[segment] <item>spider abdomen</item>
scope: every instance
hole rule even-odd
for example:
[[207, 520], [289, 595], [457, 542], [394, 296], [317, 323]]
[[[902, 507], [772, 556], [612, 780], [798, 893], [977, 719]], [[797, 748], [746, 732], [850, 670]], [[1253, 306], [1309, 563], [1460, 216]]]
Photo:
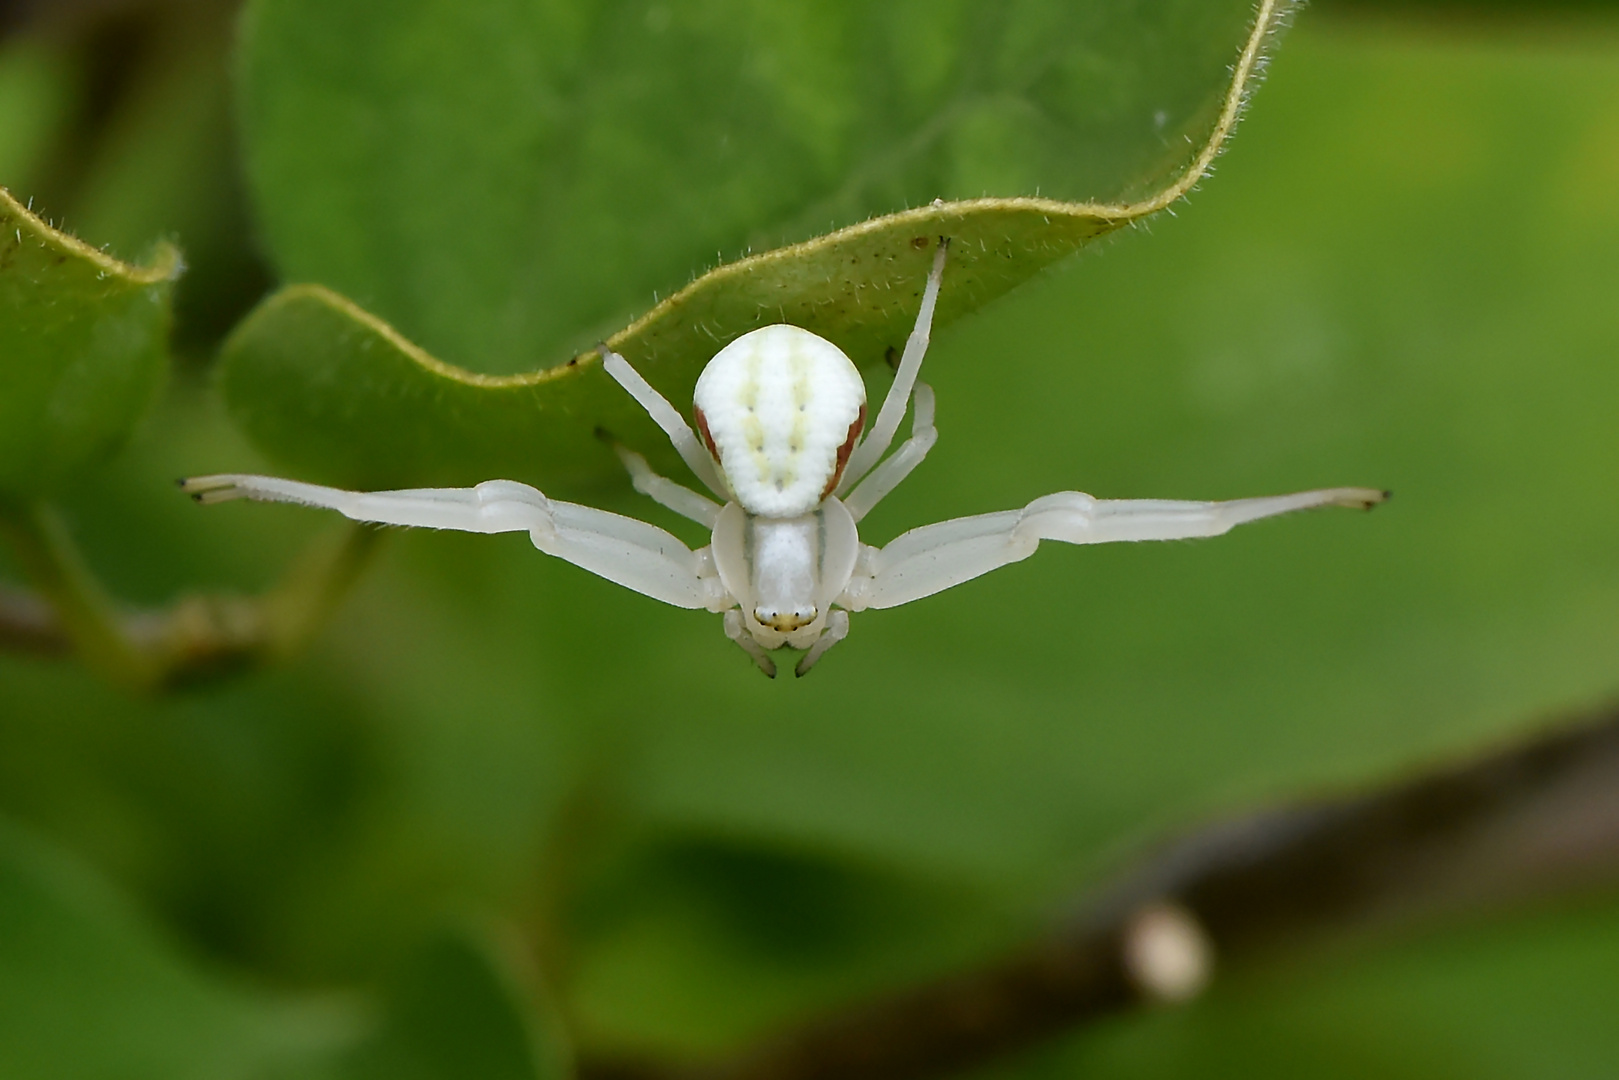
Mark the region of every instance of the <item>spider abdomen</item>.
[[742, 508], [760, 517], [795, 517], [812, 511], [835, 486], [864, 421], [865, 388], [853, 363], [832, 343], [802, 328], [781, 324], [758, 329], [731, 342], [710, 361], [699, 378], [694, 395], [696, 425]]

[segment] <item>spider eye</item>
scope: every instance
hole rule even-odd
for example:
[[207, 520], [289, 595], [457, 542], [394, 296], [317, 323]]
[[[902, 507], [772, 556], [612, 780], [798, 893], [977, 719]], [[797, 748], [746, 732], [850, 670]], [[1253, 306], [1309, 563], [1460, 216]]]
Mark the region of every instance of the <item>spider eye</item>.
[[802, 606], [789, 611], [761, 605], [755, 608], [754, 615], [757, 621], [763, 625], [783, 633], [794, 631], [815, 622], [819, 610], [813, 606]]

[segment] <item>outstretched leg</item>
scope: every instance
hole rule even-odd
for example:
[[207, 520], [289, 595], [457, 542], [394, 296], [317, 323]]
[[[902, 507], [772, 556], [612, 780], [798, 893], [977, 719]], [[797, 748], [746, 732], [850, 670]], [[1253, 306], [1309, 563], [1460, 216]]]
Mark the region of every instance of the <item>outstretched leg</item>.
[[858, 522], [918, 466], [937, 441], [937, 431], [934, 425], [935, 398], [932, 389], [926, 383], [918, 382], [915, 387], [912, 436], [892, 455], [885, 460], [843, 500], [854, 520]]
[[838, 602], [851, 610], [892, 607], [936, 593], [1033, 554], [1042, 539], [1078, 544], [1195, 538], [1221, 535], [1239, 524], [1304, 509], [1333, 506], [1367, 509], [1385, 500], [1386, 492], [1362, 488], [1338, 488], [1286, 495], [1215, 502], [1148, 500], [1099, 500], [1079, 492], [1063, 492], [1037, 499], [1023, 509], [950, 520], [908, 531], [882, 549], [865, 549], [868, 574], [854, 579]]
[[540, 491], [520, 483], [498, 480], [463, 489], [408, 489], [379, 492], [355, 492], [267, 476], [226, 474], [188, 478], [180, 482], [180, 488], [199, 503], [208, 504], [243, 498], [259, 501], [282, 502], [336, 510], [345, 516], [361, 522], [485, 533], [524, 531], [549, 526], [551, 504]]
[[867, 436], [851, 455], [836, 493], [840, 496], [852, 489], [888, 449], [903, 417], [929, 343], [932, 322], [942, 279], [949, 238], [940, 238], [915, 324], [906, 345], [891, 388]]
[[211, 503], [238, 498], [291, 503], [333, 509], [356, 521], [485, 533], [527, 531], [536, 548], [642, 594], [678, 607], [722, 610], [731, 603], [703, 551], [694, 553], [669, 533], [641, 521], [589, 507], [549, 499], [528, 484], [496, 479], [465, 489], [416, 489], [368, 493], [343, 490], [270, 477], [230, 474], [187, 479], [180, 486], [200, 503]]
[[687, 465], [702, 483], [723, 499], [729, 499], [729, 489], [708, 453], [681, 414], [634, 369], [624, 357], [604, 345], [599, 346], [604, 370], [635, 398], [664, 432]]
[[714, 527], [721, 507], [698, 493], [654, 472], [643, 457], [620, 444], [615, 443], [614, 448], [629, 474], [636, 490], [669, 509], [710, 529]]

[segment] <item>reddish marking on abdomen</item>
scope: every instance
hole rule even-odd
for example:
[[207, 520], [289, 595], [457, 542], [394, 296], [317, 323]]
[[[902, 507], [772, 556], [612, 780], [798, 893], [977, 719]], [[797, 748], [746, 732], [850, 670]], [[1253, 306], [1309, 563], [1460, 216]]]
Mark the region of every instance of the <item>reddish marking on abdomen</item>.
[[855, 420], [851, 425], [846, 439], [837, 452], [835, 468], [829, 481], [820, 496], [822, 500], [828, 497], [839, 484], [858, 437], [864, 425], [867, 415], [866, 405], [863, 403]]
[[694, 417], [701, 439], [717, 463], [721, 463], [721, 456], [712, 437], [704, 414], [701, 409], [694, 405]]

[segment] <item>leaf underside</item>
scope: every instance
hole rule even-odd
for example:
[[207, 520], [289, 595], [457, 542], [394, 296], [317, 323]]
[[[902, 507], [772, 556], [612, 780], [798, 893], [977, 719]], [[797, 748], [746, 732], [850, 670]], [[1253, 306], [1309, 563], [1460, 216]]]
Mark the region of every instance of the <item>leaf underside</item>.
[[[535, 277], [592, 276], [615, 251], [551, 252], [505, 266], [506, 278], [475, 295], [457, 293], [459, 279], [488, 279], [488, 253], [461, 234], [517, 227], [468, 212], [452, 234], [414, 235], [411, 215], [438, 212], [419, 202], [400, 207], [406, 189], [447, 188], [460, 177], [379, 176], [375, 203], [394, 205], [394, 217], [366, 208], [378, 220], [329, 219], [330, 240], [307, 220], [287, 221], [297, 180], [305, 193], [324, 178], [287, 146], [288, 109], [271, 91], [290, 86], [277, 61], [315, 82], [339, 78], [289, 44], [283, 25], [302, 0], [265, 1], [254, 8], [248, 24], [246, 126], [261, 206], [282, 266], [352, 288], [377, 314], [324, 285], [292, 285], [269, 299], [240, 326], [224, 349], [221, 380], [232, 414], [260, 447], [299, 477], [357, 487], [465, 484], [497, 476], [529, 481], [559, 495], [624, 481], [603, 433], [643, 450], [659, 468], [684, 474], [660, 433], [596, 364], [587, 319], [548, 315], [551, 345], [494, 340], [499, 326], [540, 326], [555, 297], [531, 292]], [[936, 323], [941, 327], [989, 303], [1102, 235], [1171, 204], [1195, 183], [1229, 133], [1265, 43], [1286, 4], [1269, 0], [1255, 13], [1244, 4], [1165, 14], [1206, 32], [1214, 10], [1231, 34], [1217, 51], [1201, 41], [1202, 67], [1178, 58], [1205, 81], [1199, 94], [1180, 84], [1172, 119], [1147, 90], [1114, 90], [1130, 100], [1113, 111], [1138, 119], [1130, 150], [1097, 151], [1118, 169], [1088, 182], [1111, 195], [1133, 195], [1145, 177], [1156, 185], [1135, 203], [1069, 202], [1023, 195], [940, 202], [891, 213], [711, 270], [606, 338], [677, 406], [685, 406], [702, 367], [724, 342], [758, 326], [787, 321], [827, 337], [870, 373], [903, 344], [914, 320], [933, 245], [948, 236], [952, 246]], [[359, 88], [344, 83], [312, 91], [365, 113], [408, 142], [420, 111], [390, 110], [379, 77]], [[489, 376], [437, 359], [414, 342], [439, 343], [453, 360], [499, 370], [516, 350], [536, 360], [552, 348], [553, 364], [526, 374]], [[651, 262], [699, 258], [712, 236], [647, 241], [644, 254]], [[1168, 83], [1175, 57], [1159, 49], [1136, 66]], [[885, 189], [840, 209], [872, 214], [895, 197]], [[338, 187], [371, 177], [364, 162], [329, 178]], [[1077, 8], [1103, 23], [1125, 9], [1103, 2]], [[900, 179], [945, 186], [948, 181], [918, 165]], [[1083, 41], [1051, 62], [1083, 69]], [[617, 133], [647, 156], [652, 136], [638, 130]], [[469, 155], [496, 158], [503, 152], [498, 135]], [[623, 178], [605, 168], [577, 180], [611, 184]], [[412, 7], [422, 25], [435, 25], [431, 2]], [[623, 212], [632, 224], [644, 207], [627, 201]], [[453, 301], [462, 304], [447, 321], [440, 309]], [[581, 110], [601, 103], [587, 95], [575, 103]], [[676, 171], [671, 184], [696, 179]], [[1044, 189], [1064, 190], [1060, 175]]]

